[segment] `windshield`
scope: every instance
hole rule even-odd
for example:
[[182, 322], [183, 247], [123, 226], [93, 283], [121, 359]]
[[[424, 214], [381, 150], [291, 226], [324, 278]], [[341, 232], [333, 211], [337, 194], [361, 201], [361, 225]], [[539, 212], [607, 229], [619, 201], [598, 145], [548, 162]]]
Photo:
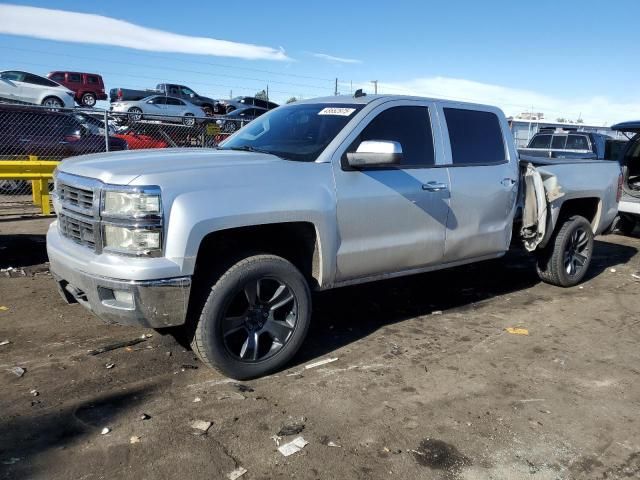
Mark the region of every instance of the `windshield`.
[[326, 147], [364, 105], [352, 104], [324, 104], [304, 104], [283, 106], [264, 114], [243, 128], [235, 135], [227, 140], [219, 148], [223, 150], [254, 150], [273, 154], [289, 160], [304, 161], [308, 162], [315, 161]]

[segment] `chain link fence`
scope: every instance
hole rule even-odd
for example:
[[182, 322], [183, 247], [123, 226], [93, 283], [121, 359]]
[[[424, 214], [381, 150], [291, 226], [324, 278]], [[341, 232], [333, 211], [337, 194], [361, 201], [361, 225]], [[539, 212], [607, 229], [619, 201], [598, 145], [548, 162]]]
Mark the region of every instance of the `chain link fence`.
[[2, 169], [2, 162], [7, 167], [9, 161], [22, 160], [26, 161], [43, 160], [62, 161], [66, 158], [94, 153], [144, 149], [173, 148], [212, 148], [253, 119], [234, 112], [227, 115], [207, 115], [203, 112], [187, 113], [178, 116], [155, 105], [147, 111], [142, 108], [135, 108], [122, 112], [94, 108], [88, 109], [64, 109], [22, 105], [0, 104], [0, 217], [37, 214], [40, 210], [32, 201], [32, 182], [10, 177], [12, 172]]

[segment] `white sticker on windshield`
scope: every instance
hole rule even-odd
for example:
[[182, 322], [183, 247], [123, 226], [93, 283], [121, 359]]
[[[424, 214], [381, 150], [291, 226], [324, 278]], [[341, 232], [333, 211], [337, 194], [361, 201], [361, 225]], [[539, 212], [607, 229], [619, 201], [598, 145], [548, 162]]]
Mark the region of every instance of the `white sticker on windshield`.
[[332, 107], [328, 107], [323, 109], [317, 114], [320, 115], [327, 115], [346, 116], [350, 116], [355, 110], [355, 108], [342, 108]]

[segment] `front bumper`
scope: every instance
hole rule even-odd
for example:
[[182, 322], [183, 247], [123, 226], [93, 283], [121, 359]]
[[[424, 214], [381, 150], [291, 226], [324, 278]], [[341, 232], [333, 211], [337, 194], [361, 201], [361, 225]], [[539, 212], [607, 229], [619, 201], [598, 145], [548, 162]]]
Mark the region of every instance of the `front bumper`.
[[[49, 232], [47, 249], [50, 263], [50, 270], [57, 284], [59, 292], [67, 303], [79, 303], [90, 310], [105, 322], [153, 328], [161, 328], [185, 324], [191, 284], [191, 277], [187, 276], [153, 279], [126, 280], [85, 272], [78, 260], [77, 249], [88, 250], [60, 237], [54, 224]], [[85, 262], [85, 268], [96, 267]], [[61, 247], [68, 246], [68, 252]], [[123, 297], [128, 300], [122, 302]], [[162, 259], [150, 259], [157, 261]]]

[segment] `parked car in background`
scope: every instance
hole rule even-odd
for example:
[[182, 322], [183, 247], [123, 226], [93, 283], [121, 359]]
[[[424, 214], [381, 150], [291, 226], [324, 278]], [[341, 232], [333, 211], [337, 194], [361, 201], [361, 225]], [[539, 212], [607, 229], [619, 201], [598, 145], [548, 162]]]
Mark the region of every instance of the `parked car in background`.
[[225, 109], [220, 113], [229, 113], [237, 109], [249, 107], [251, 106], [266, 110], [270, 110], [278, 107], [278, 104], [260, 98], [244, 96], [239, 96], [229, 100], [220, 100], [221, 109]]
[[632, 233], [640, 224], [640, 120], [620, 123], [612, 126], [612, 130], [632, 135], [623, 152], [620, 158], [623, 171], [623, 190], [622, 197], [619, 204], [619, 214], [620, 218], [616, 228], [626, 234]]
[[137, 101], [130, 101], [116, 102], [111, 104], [111, 111], [115, 113], [127, 113], [127, 117], [130, 122], [138, 122], [144, 119], [149, 120], [157, 120], [178, 123], [182, 123], [187, 126], [192, 126], [201, 121], [205, 114], [203, 110], [187, 101], [177, 98], [160, 95], [152, 95]]
[[206, 115], [212, 115], [217, 112], [216, 105], [219, 103], [213, 99], [199, 95], [190, 88], [183, 85], [173, 84], [161, 83], [157, 85], [155, 90], [137, 90], [121, 88], [112, 88], [109, 93], [111, 103], [117, 102], [141, 100], [152, 95], [159, 94], [185, 100], [197, 106], [202, 108]]
[[11, 103], [19, 103], [41, 105], [59, 108], [72, 108], [75, 106], [74, 101], [74, 92], [50, 79], [27, 72], [21, 71], [13, 70], [0, 72], [0, 100]]
[[103, 79], [100, 75], [91, 73], [75, 72], [55, 71], [48, 74], [48, 78], [66, 87], [75, 93], [74, 98], [79, 105], [90, 107], [94, 107], [98, 100], [107, 100]]
[[[89, 133], [96, 135], [105, 135], [105, 124], [103, 120], [92, 115], [88, 113], [80, 111], [75, 111], [70, 113], [82, 126], [86, 128]], [[115, 128], [111, 125], [106, 125], [110, 135], [115, 134]]]
[[166, 148], [170, 145], [165, 141], [146, 134], [137, 132], [131, 129], [119, 132], [114, 135], [114, 136], [123, 140], [127, 143], [129, 150]]
[[584, 158], [616, 160], [620, 156], [626, 141], [613, 138], [607, 135], [589, 132], [582, 132], [574, 130], [554, 129], [537, 133], [531, 138], [526, 148], [517, 150], [523, 155], [552, 158]]
[[223, 133], [233, 133], [249, 122], [267, 112], [268, 110], [262, 108], [241, 106], [240, 108], [233, 110], [221, 119], [217, 121]]
[[[106, 151], [105, 134], [96, 134], [86, 127], [71, 113], [13, 105], [0, 105], [0, 155], [35, 155], [48, 158], [64, 158], [73, 156]], [[109, 151], [127, 150], [127, 143], [121, 139], [109, 136]]]

